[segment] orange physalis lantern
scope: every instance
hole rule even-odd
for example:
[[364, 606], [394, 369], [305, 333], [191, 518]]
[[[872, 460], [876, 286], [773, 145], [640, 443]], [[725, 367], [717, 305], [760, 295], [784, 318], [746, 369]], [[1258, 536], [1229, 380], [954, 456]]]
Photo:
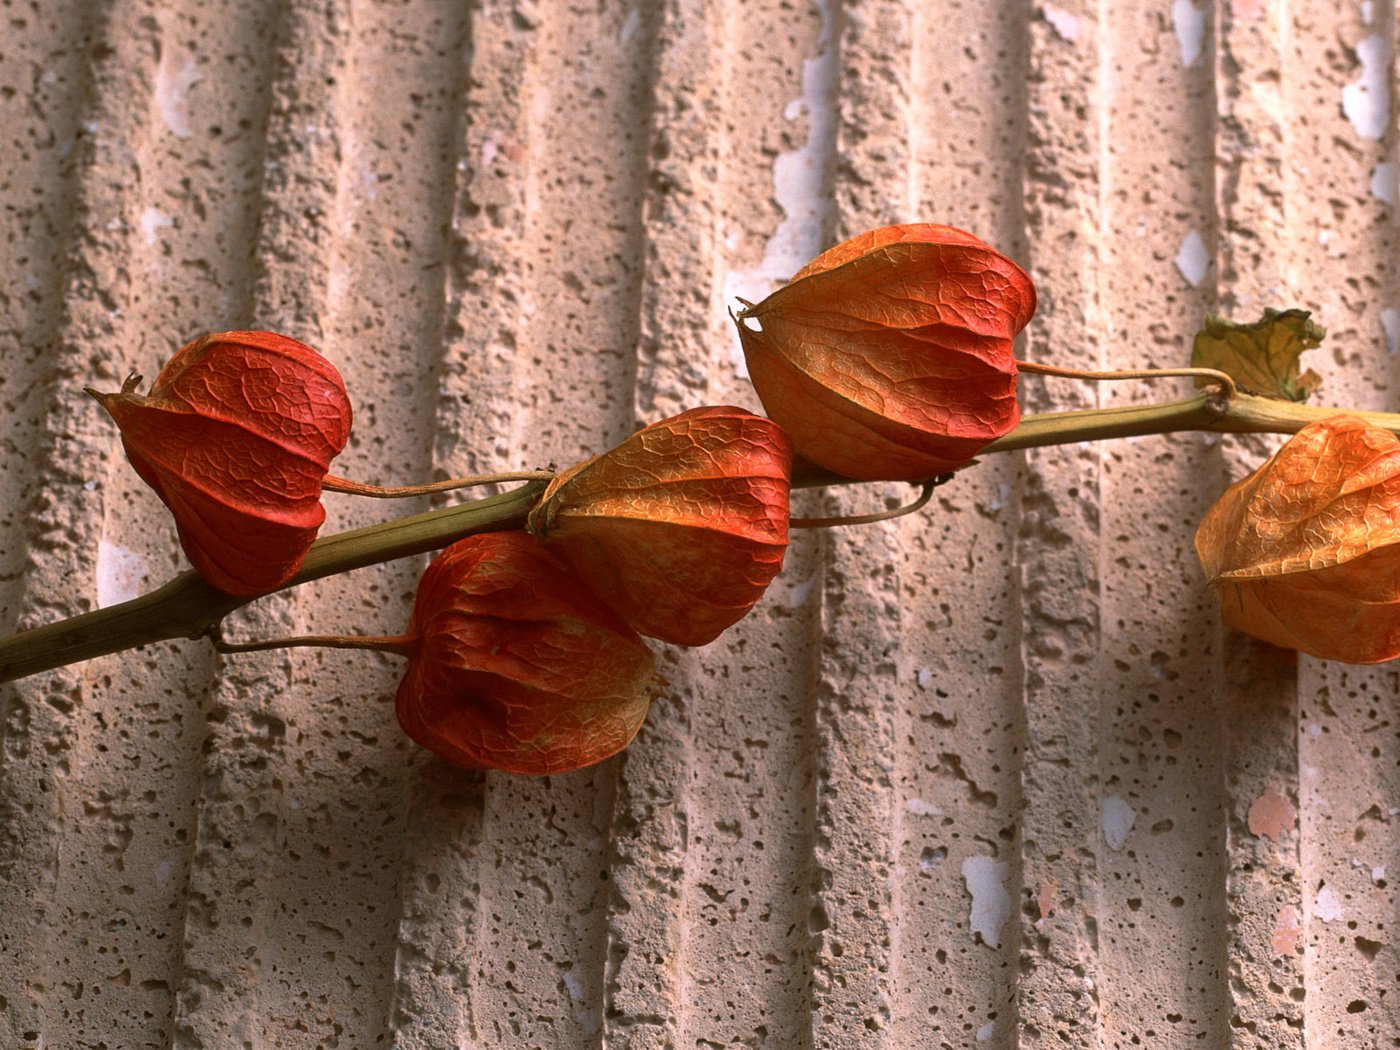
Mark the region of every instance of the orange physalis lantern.
[[1303, 427], [1276, 455], [1248, 477], [1230, 487], [1207, 513], [1196, 534], [1196, 548], [1208, 581], [1220, 593], [1223, 618], [1228, 625], [1264, 641], [1326, 659], [1355, 663], [1378, 663], [1400, 655], [1400, 439], [1354, 416], [1336, 415]]
[[414, 741], [457, 766], [540, 775], [576, 769], [601, 761], [623, 749], [640, 729], [653, 694], [654, 658], [646, 644], [555, 557], [523, 532], [481, 534], [454, 543], [429, 565], [420, 581], [406, 641], [411, 660], [396, 694], [396, 712], [402, 728]]
[[931, 478], [966, 464], [982, 447], [1011, 430], [1019, 420], [1012, 341], [1034, 313], [1037, 292], [1023, 269], [969, 233], [944, 225], [912, 224], [883, 227], [857, 236], [822, 253], [762, 303], [747, 306], [735, 317], [752, 382], [769, 415], [789, 432], [797, 454], [845, 477], [867, 480], [918, 480]]
[[335, 367], [315, 350], [295, 340], [265, 331], [209, 334], [183, 347], [163, 368], [146, 396], [135, 392], [141, 377], [132, 375], [117, 394], [88, 390], [115, 419], [132, 466], [172, 511], [182, 546], [196, 569], [213, 585], [234, 595], [260, 594], [281, 586], [295, 574], [326, 515], [320, 501], [323, 476], [348, 439], [352, 410], [343, 382]]
[[787, 542], [792, 449], [786, 434], [772, 421], [735, 407], [697, 408], [645, 427], [611, 450], [564, 471], [552, 482], [529, 519], [528, 529], [571, 565], [582, 579], [640, 633], [680, 645], [704, 645], [749, 612], [781, 569]]

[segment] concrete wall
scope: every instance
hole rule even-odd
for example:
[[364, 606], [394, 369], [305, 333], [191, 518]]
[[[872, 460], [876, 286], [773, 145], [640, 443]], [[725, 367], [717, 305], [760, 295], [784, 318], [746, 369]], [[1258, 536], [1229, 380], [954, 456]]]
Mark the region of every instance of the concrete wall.
[[[204, 643], [166, 643], [4, 686], [0, 797], [0, 1043], [7, 1047], [1187, 1047], [1350, 1048], [1399, 1045], [1400, 679], [1394, 669], [1319, 664], [1223, 633], [1191, 550], [1195, 523], [1219, 491], [1278, 442], [1182, 434], [985, 457], [915, 519], [795, 540], [784, 575], [752, 616], [708, 648], [662, 655], [671, 689], [625, 756], [584, 772], [534, 780], [453, 770], [405, 741], [391, 711], [398, 666], [390, 657], [309, 651], [218, 659]], [[0, 627], [29, 627], [149, 590], [185, 567], [166, 512], [126, 464], [111, 424], [80, 388], [116, 385], [205, 330], [270, 327], [317, 345], [344, 371], [355, 402], [356, 430], [337, 472], [384, 483], [581, 459], [648, 421], [703, 402], [756, 406], [724, 311], [737, 295], [757, 299], [833, 240], [874, 225], [917, 219], [967, 227], [1027, 265], [1042, 295], [1023, 353], [1056, 364], [1121, 367], [1182, 364], [1202, 314], [1302, 305], [1326, 327], [1323, 401], [1399, 408], [1394, 0], [595, 0], [2, 0], [0, 11]], [[237, 635], [400, 629], [422, 560], [412, 558], [262, 600], [229, 627]], [[1025, 378], [1027, 411], [1122, 404], [1180, 395], [1184, 382], [1103, 386]], [[797, 513], [876, 508], [906, 490], [881, 485], [801, 496]], [[395, 512], [376, 502], [329, 495], [327, 532], [362, 526]]]

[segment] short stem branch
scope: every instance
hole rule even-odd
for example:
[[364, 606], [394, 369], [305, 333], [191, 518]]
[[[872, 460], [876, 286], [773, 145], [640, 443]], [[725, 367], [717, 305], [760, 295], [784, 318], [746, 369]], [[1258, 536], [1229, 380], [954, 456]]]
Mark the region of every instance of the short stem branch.
[[376, 498], [404, 498], [431, 494], [496, 483], [539, 480], [547, 481], [553, 477], [553, 472], [545, 470], [534, 470], [480, 475], [405, 486], [380, 486], [358, 482], [333, 475], [326, 475], [321, 483], [324, 490]]
[[1196, 367], [1113, 370], [1089, 370], [1068, 368], [1027, 361], [1016, 360], [1017, 367], [1020, 372], [1068, 378], [1080, 378], [1094, 381], [1107, 380], [1146, 379], [1173, 377], [1186, 377], [1207, 378], [1219, 384], [1225, 397], [1234, 398], [1238, 392], [1235, 382], [1229, 374], [1216, 369]]
[[922, 491], [919, 497], [910, 503], [889, 510], [862, 515], [815, 518], [790, 518], [789, 525], [790, 529], [827, 528], [851, 525], [865, 525], [893, 519], [915, 513], [923, 508], [930, 501], [934, 488], [951, 481], [955, 474], [950, 472], [922, 483]]

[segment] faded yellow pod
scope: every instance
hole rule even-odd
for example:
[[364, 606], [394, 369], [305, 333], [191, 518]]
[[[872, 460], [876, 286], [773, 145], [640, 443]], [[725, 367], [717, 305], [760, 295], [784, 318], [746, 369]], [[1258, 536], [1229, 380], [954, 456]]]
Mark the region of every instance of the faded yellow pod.
[[1206, 514], [1196, 534], [1196, 549], [1208, 582], [1219, 592], [1225, 623], [1255, 638], [1321, 658], [1351, 663], [1377, 663], [1400, 656], [1400, 438], [1355, 416], [1341, 414], [1307, 425], [1255, 473], [1231, 486]]

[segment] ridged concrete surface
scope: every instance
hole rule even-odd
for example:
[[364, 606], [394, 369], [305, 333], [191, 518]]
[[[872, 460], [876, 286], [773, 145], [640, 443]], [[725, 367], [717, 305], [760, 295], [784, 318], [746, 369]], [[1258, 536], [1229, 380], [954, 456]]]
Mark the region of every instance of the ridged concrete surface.
[[[662, 654], [670, 688], [625, 756], [580, 773], [533, 780], [457, 771], [414, 749], [396, 729], [392, 658], [323, 651], [218, 658], [203, 644], [170, 642], [6, 685], [0, 779], [0, 1046], [126, 1047], [1106, 1047], [1359, 1048], [1399, 1046], [1400, 682], [1396, 671], [1295, 659], [1222, 630], [1191, 551], [1195, 522], [1219, 491], [1279, 442], [1181, 435], [988, 456], [914, 519], [795, 540], [785, 572], [752, 617], [705, 649]], [[1394, 0], [1067, 0], [1054, 4], [960, 0], [597, 0], [0, 0], [0, 626], [28, 627], [148, 591], [184, 567], [166, 512], [125, 463], [111, 423], [80, 390], [155, 370], [183, 342], [209, 329], [273, 328], [319, 346], [346, 375], [357, 421], [338, 473], [387, 483], [579, 460], [651, 420], [703, 403], [756, 405], [724, 310], [739, 296], [756, 300], [836, 238], [915, 218], [964, 226], [1021, 260], [1038, 282], [1042, 307], [1021, 347], [1028, 358], [1089, 368], [1180, 364], [1204, 312], [1253, 318], [1263, 306], [1311, 307], [1330, 335], [1315, 360], [1327, 402], [1395, 410], [1399, 332]], [[400, 630], [422, 559], [352, 573], [259, 602], [229, 627], [235, 635]], [[1102, 385], [1023, 379], [1028, 411], [1176, 397], [1182, 383]], [[880, 485], [800, 496], [799, 514], [872, 509], [904, 490]], [[328, 495], [330, 532], [383, 520], [384, 504]]]

